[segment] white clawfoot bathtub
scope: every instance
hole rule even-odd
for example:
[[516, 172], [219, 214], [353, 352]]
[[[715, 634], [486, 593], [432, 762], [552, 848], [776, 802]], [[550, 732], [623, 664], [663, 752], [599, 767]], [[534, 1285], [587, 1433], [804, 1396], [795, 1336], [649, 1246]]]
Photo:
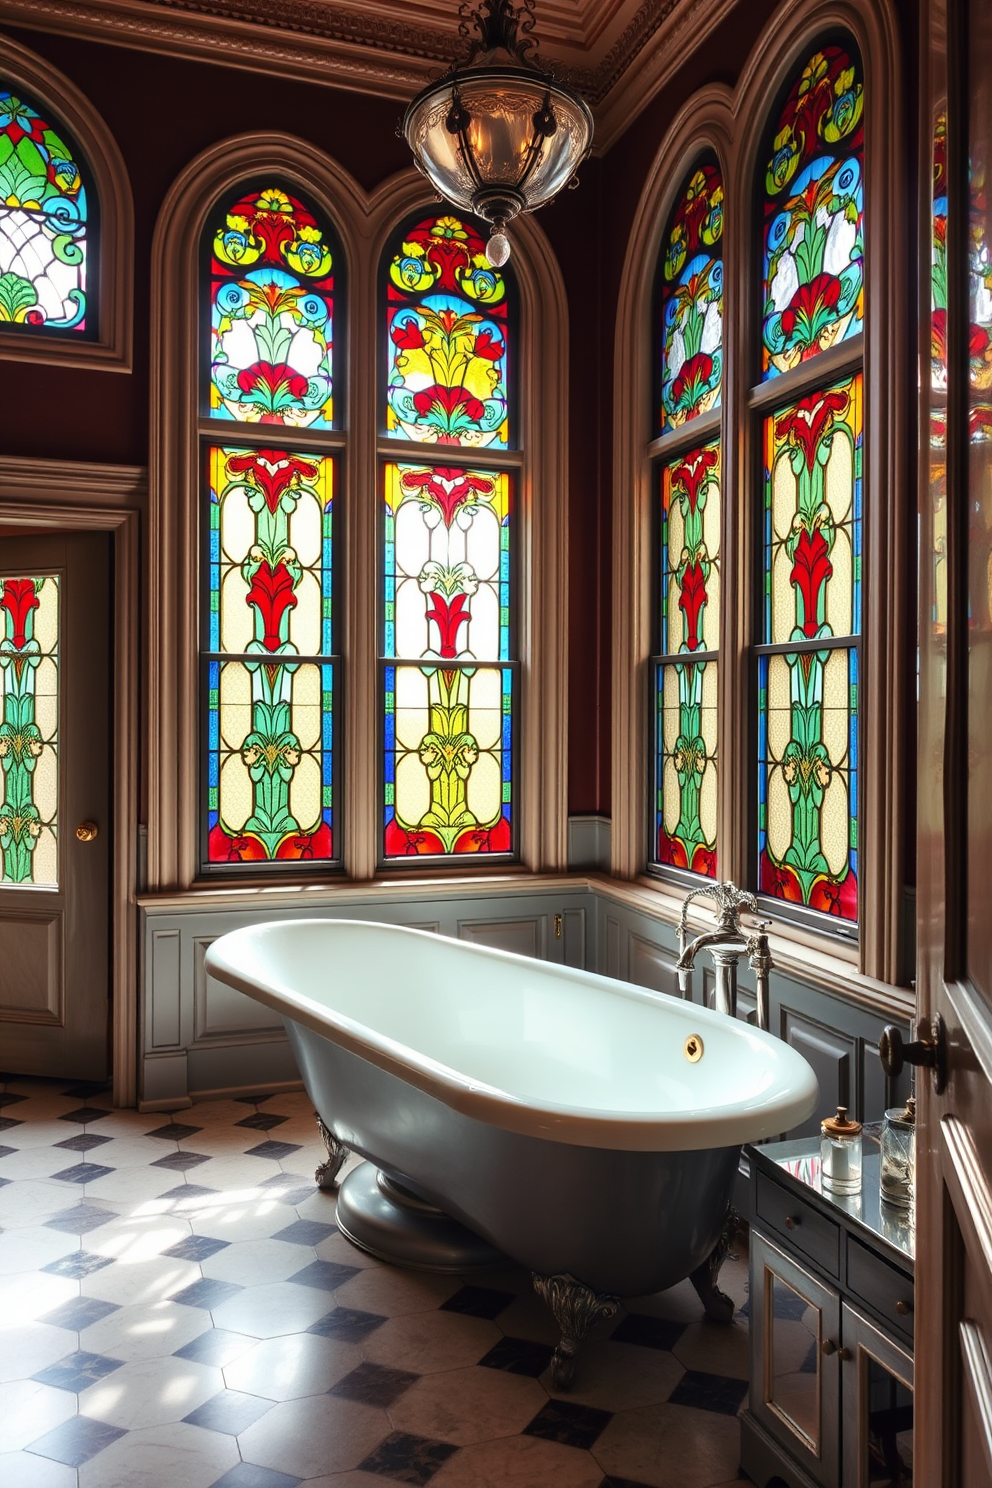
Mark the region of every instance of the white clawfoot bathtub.
[[452, 1216], [492, 1248], [534, 1272], [565, 1333], [557, 1372], [566, 1379], [583, 1324], [609, 1305], [602, 1298], [657, 1292], [691, 1275], [711, 1315], [725, 1316], [726, 1301], [714, 1286], [727, 1244], [721, 1244], [741, 1144], [782, 1133], [810, 1116], [819, 1098], [815, 1076], [803, 1057], [775, 1037], [708, 1009], [601, 976], [390, 925], [327, 919], [262, 924], [224, 935], [206, 952], [208, 973], [282, 1013], [309, 1094], [327, 1131], [330, 1151], [357, 1150], [381, 1171], [357, 1169], [342, 1187], [338, 1220], [350, 1184], [366, 1227], [358, 1242], [388, 1258], [455, 1270], [467, 1267], [439, 1241], [432, 1260], [412, 1254], [404, 1234], [388, 1239], [404, 1198], [426, 1215]]

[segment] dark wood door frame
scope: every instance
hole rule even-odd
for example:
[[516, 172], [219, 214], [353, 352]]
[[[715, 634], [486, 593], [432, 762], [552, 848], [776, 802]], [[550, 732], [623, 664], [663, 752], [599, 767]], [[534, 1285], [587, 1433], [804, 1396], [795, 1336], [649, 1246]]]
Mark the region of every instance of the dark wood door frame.
[[139, 523], [145, 500], [146, 472], [138, 467], [0, 457], [0, 524], [34, 529], [104, 532], [112, 534], [113, 562], [112, 801], [113, 805], [111, 961], [113, 1100], [120, 1107], [136, 1103], [138, 1010], [139, 989], [135, 900], [138, 870], [139, 765]]

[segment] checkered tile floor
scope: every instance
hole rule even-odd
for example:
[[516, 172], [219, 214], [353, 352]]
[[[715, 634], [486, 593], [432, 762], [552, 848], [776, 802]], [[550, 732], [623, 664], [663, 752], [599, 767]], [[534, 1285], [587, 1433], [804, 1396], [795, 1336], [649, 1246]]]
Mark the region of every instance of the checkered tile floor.
[[[509, 1269], [473, 1278], [431, 1276], [381, 1265], [351, 1247], [335, 1229], [333, 1196], [314, 1187], [313, 1168], [324, 1156], [305, 1094], [202, 1103], [173, 1117], [116, 1110], [99, 1087], [0, 1076], [0, 1483], [5, 1488], [296, 1488], [385, 1488], [390, 1481], [441, 1488], [721, 1488], [737, 1481], [739, 1412], [746, 1393], [747, 1319], [742, 1311], [730, 1329], [706, 1322], [690, 1285], [635, 1302], [598, 1328], [580, 1358], [575, 1385], [566, 1397], [554, 1391], [547, 1372], [556, 1333], [525, 1272]], [[725, 1265], [721, 1283], [743, 1308], [747, 1298], [744, 1256]]]

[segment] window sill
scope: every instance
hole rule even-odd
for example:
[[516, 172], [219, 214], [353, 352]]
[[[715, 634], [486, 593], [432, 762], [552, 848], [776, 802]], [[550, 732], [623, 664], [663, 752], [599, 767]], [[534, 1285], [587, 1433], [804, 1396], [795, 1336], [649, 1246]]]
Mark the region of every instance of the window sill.
[[586, 874], [535, 874], [523, 867], [509, 867], [490, 874], [439, 871], [423, 876], [381, 874], [370, 880], [329, 879], [308, 883], [197, 883], [188, 888], [142, 893], [135, 897], [138, 907], [158, 913], [205, 911], [230, 906], [258, 907], [271, 904], [313, 907], [396, 899], [429, 901], [449, 897], [484, 898], [496, 892], [523, 893], [538, 890], [580, 891], [590, 886]]

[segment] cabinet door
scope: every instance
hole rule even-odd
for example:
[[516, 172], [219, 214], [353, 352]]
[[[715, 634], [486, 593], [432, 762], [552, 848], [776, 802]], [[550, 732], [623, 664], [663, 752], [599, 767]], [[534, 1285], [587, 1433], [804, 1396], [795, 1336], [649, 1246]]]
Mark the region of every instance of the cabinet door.
[[825, 1488], [837, 1488], [839, 1481], [839, 1363], [840, 1303], [838, 1294], [753, 1231], [751, 1245], [750, 1337], [751, 1357], [751, 1413], [807, 1474]]
[[843, 1488], [907, 1488], [913, 1482], [913, 1361], [910, 1355], [880, 1332], [877, 1327], [845, 1303], [842, 1308], [843, 1364], [842, 1372], [843, 1434]]

